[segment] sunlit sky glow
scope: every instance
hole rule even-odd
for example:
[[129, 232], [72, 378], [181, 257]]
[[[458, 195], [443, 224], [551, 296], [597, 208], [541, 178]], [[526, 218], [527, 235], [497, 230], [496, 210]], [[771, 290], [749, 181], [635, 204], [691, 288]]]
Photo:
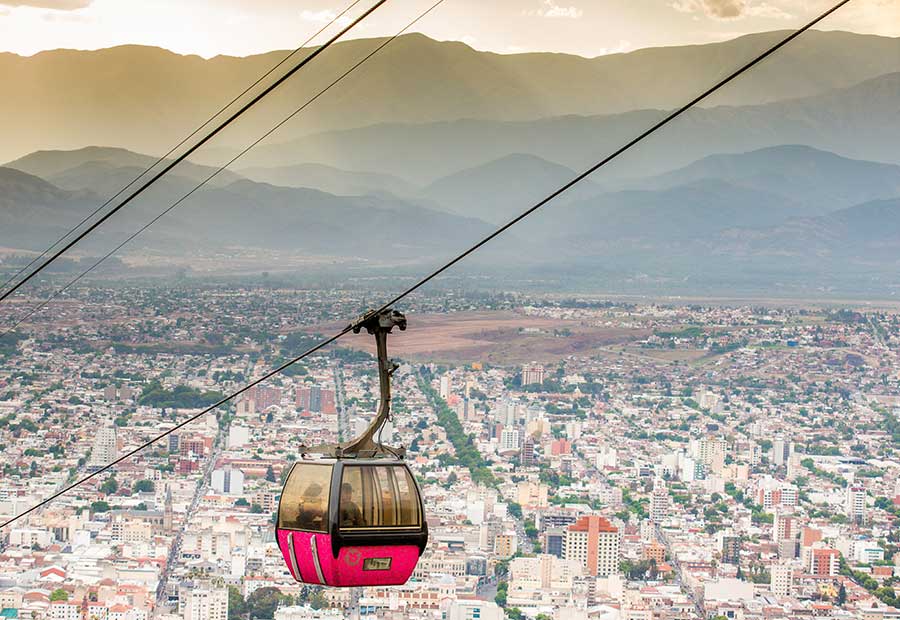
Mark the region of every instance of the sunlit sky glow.
[[[747, 33], [797, 27], [836, 0], [448, 0], [414, 29], [438, 40], [460, 40], [478, 49], [509, 53], [525, 51], [554, 51], [593, 56], [653, 46], [704, 43], [727, 39]], [[157, 45], [181, 53], [209, 57], [220, 54], [245, 55], [294, 47], [352, 0], [0, 0], [0, 50], [25, 55], [56, 48], [95, 49], [124, 44]], [[855, 0], [820, 27], [900, 37], [900, 0]], [[356, 38], [393, 34], [434, 0], [391, 0], [353, 33]], [[356, 11], [375, 0], [363, 0]]]

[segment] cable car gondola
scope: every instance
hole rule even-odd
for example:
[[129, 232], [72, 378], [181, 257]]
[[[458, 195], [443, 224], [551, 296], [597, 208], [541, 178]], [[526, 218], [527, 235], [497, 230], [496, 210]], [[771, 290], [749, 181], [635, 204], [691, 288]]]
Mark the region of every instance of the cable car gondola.
[[309, 584], [341, 587], [403, 584], [408, 580], [427, 544], [428, 534], [421, 494], [412, 472], [404, 460], [405, 450], [381, 445], [379, 433], [390, 415], [390, 379], [397, 366], [387, 358], [387, 336], [395, 325], [405, 331], [407, 319], [399, 312], [387, 310], [367, 314], [354, 324], [353, 331], [358, 334], [363, 327], [376, 338], [381, 397], [377, 416], [361, 436], [343, 444], [301, 450], [301, 458], [291, 468], [280, 497], [276, 530], [277, 542], [290, 572], [297, 581]]

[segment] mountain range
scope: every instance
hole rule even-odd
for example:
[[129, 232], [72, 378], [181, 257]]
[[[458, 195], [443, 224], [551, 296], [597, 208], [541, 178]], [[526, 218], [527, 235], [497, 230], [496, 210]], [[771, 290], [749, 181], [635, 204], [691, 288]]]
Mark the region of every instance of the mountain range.
[[[225, 185], [203, 188], [156, 223], [122, 253], [164, 252], [185, 256], [197, 253], [221, 252], [227, 248], [289, 252], [297, 255], [407, 262], [432, 252], [447, 252], [491, 230], [485, 222], [427, 208], [392, 197], [367, 196], [336, 196], [313, 189], [281, 187], [240, 179]], [[64, 190], [43, 179], [12, 167], [0, 167], [0, 247], [41, 250], [106, 200], [110, 192], [98, 193], [90, 189], [93, 175], [78, 177], [75, 173], [94, 168], [91, 161], [78, 163], [68, 154], [44, 153], [23, 160], [31, 166], [55, 171], [54, 177], [67, 179], [74, 188]], [[142, 197], [112, 217], [73, 252], [73, 256], [99, 254], [119, 242], [196, 186], [195, 180], [175, 174], [165, 176]], [[61, 170], [52, 160], [64, 158], [74, 164], [72, 170]], [[125, 165], [113, 178], [130, 178], [135, 169]]]
[[[462, 120], [432, 123], [380, 124], [362, 128], [325, 132], [278, 144], [262, 145], [247, 154], [243, 165], [267, 167], [292, 162], [311, 162], [353, 170], [364, 170], [394, 175], [423, 186], [442, 177], [513, 154], [533, 155], [575, 170], [583, 171], [667, 115], [668, 110], [639, 110], [621, 114], [601, 116], [566, 116], [527, 121]], [[852, 158], [900, 164], [900, 104], [900, 72], [877, 77], [854, 86], [811, 97], [759, 105], [718, 107], [691, 110], [607, 168], [593, 180], [603, 183], [667, 172], [712, 154], [745, 152], [784, 144], [803, 144]]]
[[[278, 133], [275, 140], [287, 141], [314, 133], [380, 124], [453, 122], [458, 120], [525, 121], [569, 115], [613, 115], [644, 109], [670, 109], [680, 105], [785, 35], [786, 31], [754, 34], [719, 43], [646, 49], [591, 58], [556, 53], [500, 54], [477, 51], [459, 42], [437, 42], [417, 33], [402, 36]], [[40, 149], [70, 150], [101, 143], [147, 153], [164, 153], [289, 53], [282, 50], [244, 58], [183, 56], [162, 49], [130, 45], [93, 51], [53, 50], [26, 57], [0, 53], [0, 71], [6, 86], [0, 105], [0, 117], [16, 121], [5, 125], [0, 160], [12, 159]], [[900, 70], [900, 39], [848, 33], [810, 31], [702, 105], [707, 107], [756, 105], [824, 94]], [[350, 65], [383, 42], [383, 38], [341, 41], [287, 82], [211, 146], [232, 147], [243, 146], [333, 80]], [[282, 159], [280, 165], [318, 160]], [[532, 151], [517, 149], [504, 153]]]
[[[265, 270], [272, 261], [292, 257], [297, 270], [312, 270], [327, 262], [377, 270], [389, 266], [415, 273], [461, 250], [547, 196], [661, 118], [707, 76], [725, 69], [779, 34], [769, 33], [712, 45], [650, 50], [595, 59], [539, 54], [503, 56], [478, 52], [458, 43], [437, 43], [418, 35], [402, 38], [390, 57], [396, 66], [372, 70], [396, 93], [379, 93], [368, 76], [350, 90], [352, 101], [339, 94], [326, 115], [315, 114], [275, 142], [261, 144], [221, 173], [216, 166], [236, 154], [228, 138], [182, 163], [78, 247], [73, 257], [103, 253], [212, 176], [212, 180], [123, 250], [135, 260], [154, 254], [185, 263], [206, 255], [226, 275], [239, 255], [242, 268]], [[725, 95], [692, 110], [598, 172], [562, 194], [459, 266], [473, 274], [500, 272], [544, 282], [569, 281], [595, 287], [613, 282], [638, 288], [663, 282], [764, 288], [782, 281], [798, 287], [841, 285], [856, 290], [894, 291], [900, 252], [900, 49], [897, 40], [829, 32], [800, 38], [794, 52], [764, 64], [754, 91], [741, 81]], [[140, 152], [126, 146], [148, 142], [143, 126], [159, 128], [155, 140], [173, 126], [162, 100], [157, 110], [132, 109], [131, 120], [145, 119], [137, 131], [120, 130], [107, 146], [86, 146], [78, 132], [97, 129], [95, 120], [66, 124], [65, 140], [37, 138], [41, 147], [0, 167], [0, 247], [39, 251], [158, 161], [159, 148]], [[107, 85], [101, 70], [116, 59], [139, 59], [135, 67], [156, 67], [134, 90], [143, 91], [167, 75], [189, 76], [199, 70], [206, 89], [216, 81], [238, 80], [253, 63], [273, 62], [274, 54], [244, 59], [182, 57], [155, 49], [130, 47], [94, 52], [52, 52], [25, 59], [0, 56], [0, 64], [37, 62], [43, 68], [28, 75], [35, 85], [42, 71], [55, 76], [62, 58], [78, 66], [99, 95]], [[251, 115], [242, 130], [248, 136], [278, 113], [279, 97]], [[200, 121], [200, 106], [196, 100], [174, 115], [189, 124]], [[368, 41], [351, 41], [335, 49], [337, 58], [363, 51]], [[553, 96], [537, 97], [540, 88], [563, 81]], [[835, 71], [826, 73], [813, 59], [828, 59]], [[336, 110], [354, 115], [351, 122], [337, 123]], [[85, 104], [84, 93], [72, 98], [72, 109]], [[420, 94], [407, 92], [416, 81], [426, 86]], [[118, 102], [108, 111], [111, 124], [116, 123]], [[315, 90], [315, 73], [300, 87]], [[83, 86], [62, 81], [61, 92]], [[643, 98], [628, 88], [643, 83]], [[281, 104], [304, 93], [292, 89]], [[71, 140], [78, 148], [51, 148]], [[616, 88], [597, 87], [602, 78]], [[132, 95], [131, 80], [121, 99]]]
[[[594, 268], [683, 270], [696, 275], [710, 259], [722, 266], [737, 260], [787, 271], [814, 260], [818, 269], [832, 262], [836, 270], [865, 263], [875, 270], [891, 269], [900, 259], [900, 202], [900, 166], [850, 159], [802, 145], [785, 145], [744, 153], [709, 156], [679, 169], [627, 183], [628, 187], [606, 187], [589, 182], [549, 204], [492, 245], [479, 264], [523, 268], [575, 265], [580, 271]], [[402, 199], [383, 190], [365, 195], [336, 195], [316, 189], [278, 186], [242, 178], [201, 190], [151, 228], [126, 254], [163, 251], [177, 255], [254, 249], [299, 255], [413, 264], [430, 261], [462, 249], [575, 176], [573, 170], [535, 157], [514, 154], [475, 168], [458, 171], [423, 188], [404, 187], [409, 196]], [[0, 167], [0, 246], [39, 250], [106, 198], [94, 190], [104, 174], [114, 179], [132, 177], [137, 154], [97, 148], [71, 152], [41, 152]], [[98, 253], [195, 187], [197, 180], [173, 173], [156, 185], [147, 200], [140, 200], [112, 219], [80, 253]], [[67, 181], [65, 189], [14, 167], [42, 170], [53, 179]], [[127, 165], [113, 167], [113, 155]], [[100, 177], [84, 172], [100, 170]]]

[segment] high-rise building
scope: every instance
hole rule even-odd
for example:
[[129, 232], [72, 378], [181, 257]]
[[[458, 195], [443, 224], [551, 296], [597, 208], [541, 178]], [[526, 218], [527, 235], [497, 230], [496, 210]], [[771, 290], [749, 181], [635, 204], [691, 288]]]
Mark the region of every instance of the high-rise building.
[[88, 466], [88, 471], [94, 471], [109, 464], [117, 458], [117, 433], [115, 425], [99, 429], [94, 441]]
[[476, 412], [474, 401], [466, 397], [461, 399], [456, 406], [456, 414], [460, 422], [466, 421], [472, 418]]
[[691, 441], [691, 456], [704, 467], [705, 472], [721, 473], [724, 466], [728, 449], [728, 443], [724, 438], [718, 437], [707, 437]]
[[808, 572], [815, 576], [826, 576], [830, 577], [838, 574], [840, 566], [840, 552], [836, 549], [823, 546], [819, 546], [810, 550]]
[[211, 486], [216, 492], [231, 495], [243, 495], [244, 489], [244, 475], [242, 471], [238, 469], [232, 469], [230, 466], [223, 469], [217, 469], [212, 472], [211, 479]]
[[202, 588], [182, 589], [179, 595], [179, 610], [183, 620], [228, 620], [228, 591], [224, 588]]
[[443, 375], [440, 379], [440, 396], [445, 400], [449, 398], [452, 390], [451, 377], [448, 375]]
[[271, 406], [281, 404], [282, 396], [281, 390], [277, 388], [259, 385], [251, 387], [241, 395], [239, 403], [244, 414], [251, 415], [257, 412], [263, 412]]
[[756, 481], [756, 490], [755, 497], [756, 503], [763, 507], [766, 512], [773, 512], [774, 508], [779, 506], [788, 507], [795, 507], [798, 503], [798, 494], [797, 487], [792, 484], [783, 482], [770, 476], [765, 476]]
[[312, 386], [308, 387], [298, 387], [295, 392], [295, 406], [302, 411], [327, 414], [331, 415], [336, 413], [335, 396], [334, 390], [322, 388], [319, 386]]
[[658, 566], [666, 561], [666, 546], [656, 541], [650, 543], [645, 545], [642, 550], [642, 558], [646, 560], [653, 560]]
[[501, 559], [506, 559], [510, 558], [518, 552], [518, 538], [516, 532], [511, 530], [496, 534], [494, 541], [494, 553]]
[[777, 438], [773, 440], [772, 449], [772, 461], [777, 466], [786, 466], [790, 457], [793, 452], [793, 443], [783, 438]]
[[773, 594], [780, 597], [785, 597], [790, 596], [793, 586], [793, 569], [791, 565], [787, 564], [773, 564], [771, 567], [771, 578], [770, 583]]
[[561, 558], [563, 554], [563, 548], [565, 536], [565, 530], [562, 528], [548, 528], [544, 534], [544, 547], [545, 553]]
[[522, 449], [520, 453], [520, 464], [524, 467], [530, 467], [536, 465], [535, 445], [535, 441], [533, 437], [529, 435], [524, 440], [522, 443]]
[[581, 517], [578, 521], [566, 528], [562, 558], [577, 561], [590, 575], [604, 577], [618, 572], [620, 556], [620, 537], [618, 529], [605, 518], [595, 515]]
[[798, 532], [797, 518], [783, 511], [779, 510], [775, 512], [774, 523], [774, 529], [773, 533], [775, 542], [788, 539], [793, 539], [797, 538]]
[[614, 468], [618, 467], [617, 451], [615, 448], [608, 446], [601, 446], [598, 451], [596, 457], [596, 467], [599, 469], [603, 469], [607, 467]]
[[722, 562], [725, 563], [739, 566], [740, 562], [741, 538], [733, 534], [725, 534], [722, 538]]
[[650, 512], [650, 520], [654, 523], [662, 523], [668, 517], [669, 511], [669, 496], [666, 484], [662, 479], [658, 478], [654, 480], [654, 487], [651, 495]]
[[520, 447], [520, 434], [518, 430], [514, 428], [506, 428], [501, 433], [499, 447], [499, 451], [503, 452], [518, 451]]
[[523, 386], [531, 384], [542, 384], [545, 378], [545, 370], [543, 366], [539, 364], [534, 363], [522, 366], [522, 380], [521, 382]]
[[866, 491], [864, 487], [855, 485], [849, 485], [846, 490], [845, 511], [846, 515], [852, 520], [860, 522], [865, 520], [866, 512]]
[[796, 558], [798, 556], [799, 546], [799, 541], [796, 539], [788, 538], [777, 541], [777, 553], [779, 558], [787, 560]]

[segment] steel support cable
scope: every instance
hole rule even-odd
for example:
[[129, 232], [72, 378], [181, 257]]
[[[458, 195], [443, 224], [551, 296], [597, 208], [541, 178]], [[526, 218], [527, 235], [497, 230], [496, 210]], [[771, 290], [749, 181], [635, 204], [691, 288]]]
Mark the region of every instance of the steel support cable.
[[363, 0], [355, 0], [330, 21], [296, 48], [244, 90], [211, 116], [191, 133], [139, 174], [122, 188], [53, 243], [39, 255], [32, 260], [0, 285], [0, 290], [4, 289], [17, 278], [45, 256], [58, 245], [124, 193], [138, 181], [169, 157], [207, 126], [285, 63], [297, 54]]
[[247, 146], [230, 160], [212, 173], [175, 202], [134, 232], [81, 273], [29, 311], [1, 334], [0, 338], [5, 337], [71, 287], [93, 271], [122, 248], [198, 191], [219, 174], [225, 170], [253, 148], [263, 141], [321, 97], [386, 47], [446, 0], [438, 0], [394, 35], [385, 40], [316, 94]]
[[[581, 174], [521, 214], [404, 291], [366, 316], [386, 310], [484, 245], [564, 192], [657, 131], [709, 96], [741, 75], [850, 2], [852, 0], [843, 0], [832, 7], [723, 79], [681, 107], [676, 110]], [[292, 365], [331, 344], [352, 331], [360, 321], [354, 321], [332, 336], [266, 374], [175, 427], [138, 447], [94, 473], [76, 482], [0, 525], [3, 528], [78, 486], [139, 452], [200, 417], [283, 371]]]
[[173, 159], [157, 173], [128, 195], [125, 199], [54, 253], [24, 278], [0, 295], [0, 303], [6, 299], [106, 221], [147, 189], [163, 176], [217, 135], [257, 103], [287, 80], [388, 1], [389, 0], [376, 0], [378, 1], [344, 28], [307, 56], [300, 62], [228, 117], [182, 154]]

